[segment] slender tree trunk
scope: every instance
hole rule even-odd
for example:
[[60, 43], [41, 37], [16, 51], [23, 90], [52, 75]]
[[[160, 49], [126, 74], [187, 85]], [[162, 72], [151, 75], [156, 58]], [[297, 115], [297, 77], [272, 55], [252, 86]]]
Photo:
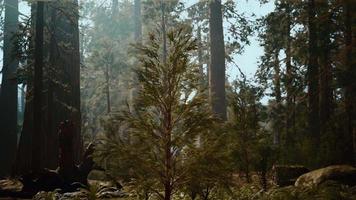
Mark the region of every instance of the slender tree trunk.
[[110, 92], [110, 81], [109, 66], [110, 65], [106, 64], [105, 69], [106, 86], [106, 90], [107, 102], [107, 113], [110, 113], [111, 111], [111, 99], [110, 95], [111, 97]]
[[276, 108], [275, 127], [273, 139], [273, 143], [278, 146], [280, 145], [281, 127], [281, 119], [280, 121], [282, 97], [281, 94], [281, 80], [280, 76], [281, 74], [280, 70], [279, 55], [279, 51], [276, 51], [274, 57], [274, 63], [275, 61], [274, 68], [274, 89], [276, 104]]
[[[205, 84], [206, 87], [209, 87], [211, 80], [210, 73], [211, 75], [211, 59], [208, 59], [212, 56], [211, 55], [208, 49], [207, 50], [207, 70], [206, 68], [207, 72], [207, 82]], [[211, 40], [210, 39], [210, 34], [208, 34], [207, 37], [207, 44], [210, 44]], [[211, 99], [210, 97], [209, 101], [211, 101], [208, 103], [212, 104]], [[210, 89], [209, 92], [210, 94]]]
[[141, 4], [141, 0], [134, 0], [134, 12], [135, 30], [135, 39], [139, 44], [142, 43], [142, 23]]
[[356, 22], [355, 15], [353, 12], [356, 6], [352, 0], [345, 0], [344, 10], [345, 14], [345, 40], [346, 54], [345, 58], [346, 72], [349, 76], [348, 81], [345, 88], [345, 109], [347, 117], [346, 121], [347, 135], [345, 141], [350, 142], [347, 145], [348, 153], [350, 161], [356, 163], [356, 126], [355, 128], [356, 108], [355, 104], [356, 98], [356, 91], [355, 76], [352, 76], [352, 74], [355, 74], [355, 69], [353, 57], [355, 53], [354, 44], [355, 43], [354, 38], [355, 38], [352, 27]]
[[204, 73], [203, 64], [203, 60], [202, 41], [201, 32], [201, 28], [202, 27], [198, 26], [197, 33], [198, 49], [198, 60], [199, 70], [201, 78], [200, 83], [201, 81], [200, 85], [201, 83], [201, 88], [204, 88], [205, 81], [204, 77], [205, 77]]
[[43, 146], [42, 123], [42, 92], [43, 70], [43, 41], [44, 33], [43, 35], [44, 23], [44, 2], [37, 2], [36, 19], [36, 23], [35, 28], [36, 28], [35, 39], [35, 56], [34, 91], [34, 118], [33, 116], [34, 122], [34, 126], [32, 136], [32, 142], [33, 140], [32, 149], [32, 157], [31, 168], [33, 172], [38, 172], [41, 168], [43, 163], [42, 156], [43, 152], [42, 151]]
[[173, 156], [171, 151], [172, 147], [172, 134], [171, 136], [172, 130], [172, 120], [171, 109], [169, 109], [164, 115], [164, 130], [165, 128], [164, 138], [165, 148], [164, 146], [165, 155], [165, 159], [164, 163], [165, 163], [164, 184], [164, 199], [167, 200], [171, 200], [171, 198], [173, 190], [172, 182], [173, 170]]
[[314, 0], [308, 0], [308, 12], [309, 42], [309, 53], [307, 74], [308, 86], [308, 123], [309, 133], [312, 141], [314, 157], [318, 155], [319, 148], [318, 148], [320, 140], [319, 111], [319, 85], [318, 83], [319, 79], [318, 77], [319, 73], [317, 47], [316, 23], [315, 16], [315, 4]]
[[[142, 9], [141, 0], [134, 0], [134, 17], [133, 15], [135, 27], [134, 34], [134, 38], [136, 43], [138, 44], [142, 44], [142, 15], [141, 11]], [[134, 103], [134, 99], [136, 98], [137, 94], [137, 90], [139, 89], [137, 86], [137, 79], [136, 75], [132, 70], [131, 74], [132, 78], [131, 77], [132, 82], [132, 85], [130, 91], [130, 102], [132, 106]], [[136, 65], [138, 64], [136, 59]]]
[[212, 109], [215, 114], [223, 120], [227, 119], [226, 99], [225, 84], [225, 52], [223, 30], [223, 24], [222, 11], [221, 0], [211, 0], [209, 4], [210, 16], [209, 24], [210, 30], [211, 50], [210, 77], [209, 87], [210, 91], [210, 100], [212, 105]]
[[5, 8], [4, 35], [3, 61], [1, 91], [0, 96], [0, 119], [1, 123], [0, 130], [0, 176], [10, 175], [12, 166], [15, 160], [16, 155], [17, 137], [17, 125], [18, 93], [16, 76], [16, 72], [19, 62], [15, 55], [14, 37], [18, 29], [18, 0], [4, 0]]
[[291, 141], [292, 131], [291, 127], [295, 127], [293, 123], [296, 121], [292, 118], [296, 115], [294, 114], [295, 110], [295, 106], [293, 100], [293, 77], [294, 77], [291, 60], [291, 38], [290, 34], [291, 30], [291, 9], [287, 2], [286, 13], [287, 17], [286, 34], [287, 41], [286, 42], [286, 53], [285, 51], [286, 57], [286, 90], [287, 94], [286, 101], [287, 112], [291, 114], [286, 114], [286, 146], [289, 147], [293, 142]]
[[[203, 64], [203, 58], [202, 41], [201, 32], [201, 28], [202, 27], [198, 26], [197, 30], [197, 34], [198, 52], [198, 58], [199, 74], [200, 82], [199, 89], [203, 92], [206, 87], [206, 85]], [[201, 144], [201, 135], [199, 135], [197, 139], [197, 145], [200, 146]]]
[[320, 50], [321, 48], [320, 57], [320, 74], [319, 78], [320, 86], [320, 122], [321, 134], [324, 134], [327, 129], [328, 122], [330, 118], [332, 111], [332, 103], [333, 93], [331, 88], [332, 76], [332, 69], [330, 55], [330, 47], [331, 49], [330, 42], [331, 44], [330, 37], [330, 32], [329, 27], [331, 26], [330, 19], [330, 14], [328, 10], [329, 7], [326, 1], [321, 6], [324, 11], [322, 15], [324, 19], [320, 19], [321, 24], [320, 37]]
[[25, 100], [26, 92], [26, 88], [25, 84], [22, 84], [20, 91], [21, 91], [21, 96], [20, 101], [21, 107], [20, 114], [21, 116], [20, 115], [20, 120], [23, 124], [24, 117], [25, 107]]
[[[168, 105], [168, 109], [164, 111], [164, 132], [163, 134], [165, 147], [164, 145], [165, 158], [164, 163], [165, 164], [164, 179], [163, 183], [164, 187], [164, 200], [171, 200], [172, 190], [172, 156], [171, 150], [172, 146], [172, 138], [171, 134], [172, 128], [172, 116], [171, 114], [172, 110], [170, 109], [170, 105]], [[163, 64], [166, 65], [167, 61], [167, 42], [166, 21], [165, 4], [164, 0], [161, 0], [161, 4], [162, 18], [161, 17], [163, 40]], [[168, 85], [167, 88], [169, 88]]]
[[[113, 61], [109, 63], [111, 64], [105, 64], [104, 75], [105, 73], [106, 85], [106, 89], [107, 107], [107, 113], [110, 113], [111, 111], [111, 101], [110, 84], [110, 67], [114, 66], [113, 65]], [[115, 18], [117, 17], [118, 9], [118, 0], [112, 0], [112, 12], [111, 16], [113, 23], [116, 19]], [[111, 50], [110, 53], [112, 53]], [[114, 36], [113, 34], [112, 36]]]

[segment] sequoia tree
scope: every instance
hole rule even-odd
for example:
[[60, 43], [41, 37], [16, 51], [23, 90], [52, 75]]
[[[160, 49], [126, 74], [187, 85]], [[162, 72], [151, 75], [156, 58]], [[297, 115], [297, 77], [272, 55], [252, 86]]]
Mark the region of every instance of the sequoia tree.
[[[52, 78], [54, 85], [53, 94], [56, 98], [55, 104], [53, 105], [56, 112], [53, 116], [53, 124], [55, 127], [49, 134], [51, 135], [53, 140], [57, 140], [57, 134], [56, 134], [59, 123], [65, 120], [71, 120], [74, 124], [74, 141], [75, 149], [78, 149], [74, 156], [77, 161], [80, 159], [82, 143], [80, 133], [81, 122], [80, 105], [80, 58], [79, 47], [78, 4], [77, 0], [63, 1], [53, 2], [51, 12], [52, 17], [50, 23], [54, 25], [51, 31], [51, 42], [50, 47], [52, 51], [50, 57], [52, 57], [50, 65], [51, 68], [55, 73]], [[58, 142], [53, 147], [49, 146], [49, 148], [58, 148]], [[49, 158], [57, 155], [48, 155]]]
[[346, 123], [347, 141], [349, 142], [348, 146], [352, 147], [351, 141], [353, 141], [353, 150], [349, 147], [350, 160], [356, 163], [356, 126], [355, 128], [356, 120], [356, 112], [355, 99], [356, 94], [355, 73], [356, 75], [355, 68], [355, 61], [353, 57], [355, 53], [355, 32], [356, 20], [355, 13], [353, 12], [356, 7], [354, 2], [353, 4], [351, 0], [344, 0], [344, 16], [345, 30], [344, 34], [345, 44], [345, 81], [344, 86], [345, 94], [345, 109], [347, 118]]
[[0, 129], [0, 138], [1, 136], [0, 145], [0, 176], [7, 175], [10, 173], [11, 166], [14, 161], [17, 143], [17, 100], [18, 94], [16, 76], [16, 71], [19, 63], [14, 53], [15, 48], [14, 41], [18, 27], [18, 0], [4, 0], [5, 8], [4, 35], [3, 61], [2, 76], [0, 99], [0, 120], [1, 124]]
[[[15, 173], [26, 173], [32, 168], [56, 168], [58, 165], [58, 127], [61, 121], [69, 120], [74, 123], [74, 144], [77, 151], [73, 153], [76, 161], [79, 161], [82, 147], [80, 132], [80, 99], [79, 76], [80, 64], [78, 18], [78, 6], [77, 1], [62, 1], [43, 3], [44, 7], [43, 15], [38, 18], [34, 18], [36, 12], [38, 8], [32, 4], [32, 20], [31, 29], [40, 29], [39, 25], [44, 24], [42, 47], [38, 42], [34, 53], [35, 61], [39, 59], [37, 54], [43, 50], [43, 77], [32, 80], [33, 70], [30, 66], [28, 73], [26, 102], [24, 122], [18, 150]], [[42, 89], [38, 92], [38, 84], [42, 84]], [[43, 115], [39, 118], [34, 116], [33, 112], [37, 112], [36, 116]], [[27, 60], [33, 59], [31, 52]], [[36, 21], [43, 18], [43, 23]], [[36, 68], [39, 61], [35, 62], [35, 68]], [[36, 160], [32, 155], [38, 155]], [[40, 33], [43, 31], [35, 30]], [[32, 131], [36, 128], [36, 132]]]
[[209, 70], [209, 83], [210, 99], [212, 107], [213, 112], [224, 121], [227, 117], [226, 105], [225, 78], [225, 50], [223, 30], [223, 24], [222, 11], [221, 0], [211, 0], [209, 6], [210, 14], [209, 27], [210, 25], [211, 55], [211, 61]]
[[37, 172], [40, 170], [43, 164], [43, 160], [42, 158], [44, 145], [43, 144], [44, 139], [42, 127], [43, 122], [42, 121], [42, 105], [41, 100], [42, 102], [43, 72], [43, 67], [44, 63], [43, 58], [43, 50], [44, 32], [43, 34], [44, 26], [44, 2], [39, 1], [37, 4], [36, 14], [35, 37], [35, 44], [34, 65], [35, 63], [34, 70], [34, 98], [33, 102], [34, 104], [34, 108], [33, 117], [34, 125], [32, 133], [32, 156], [31, 167], [32, 171]]
[[[315, 147], [314, 151], [317, 151], [320, 139], [319, 113], [319, 83], [318, 79], [319, 71], [317, 49], [317, 43], [316, 20], [316, 8], [314, 0], [308, 0], [308, 26], [309, 36], [308, 43], [309, 47], [308, 64], [307, 74], [308, 90], [308, 121], [309, 131], [313, 146]], [[314, 153], [317, 154], [317, 152]]]

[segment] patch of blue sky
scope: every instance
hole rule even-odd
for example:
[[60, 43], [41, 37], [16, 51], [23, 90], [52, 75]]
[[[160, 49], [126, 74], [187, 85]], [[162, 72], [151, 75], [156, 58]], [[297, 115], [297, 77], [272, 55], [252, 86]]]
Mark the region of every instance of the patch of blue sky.
[[[244, 52], [242, 54], [234, 56], [234, 62], [238, 65], [241, 70], [246, 76], [249, 79], [253, 78], [258, 66], [259, 57], [263, 55], [263, 47], [260, 46], [257, 35], [250, 36], [250, 44], [246, 46]], [[239, 13], [244, 13], [248, 17], [254, 16], [251, 20], [264, 16], [273, 11], [274, 7], [274, 1], [271, 0], [269, 3], [264, 4], [260, 4], [259, 0], [234, 0], [237, 1], [237, 7]], [[230, 81], [234, 80], [238, 76], [240, 76], [239, 71], [235, 66], [231, 65], [227, 67], [227, 75]], [[200, 0], [184, 0], [185, 5], [188, 7], [198, 2]]]

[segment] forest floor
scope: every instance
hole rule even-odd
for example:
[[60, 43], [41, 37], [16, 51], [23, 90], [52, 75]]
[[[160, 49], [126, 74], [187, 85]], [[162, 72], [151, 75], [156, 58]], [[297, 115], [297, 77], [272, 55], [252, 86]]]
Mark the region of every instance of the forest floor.
[[[236, 174], [234, 178], [234, 185], [231, 189], [232, 193], [213, 199], [226, 200], [287, 200], [291, 199], [296, 200], [312, 200], [316, 199], [331, 200], [356, 200], [356, 168], [349, 166], [331, 166], [306, 173], [299, 177], [295, 184], [280, 187], [276, 185], [274, 177], [269, 175], [267, 180], [268, 184], [268, 190], [263, 192], [259, 176], [255, 173], [251, 173], [251, 178], [248, 184], [246, 181], [245, 176]], [[98, 180], [88, 180], [89, 186], [85, 188], [79, 188], [70, 192], [48, 191], [50, 192], [39, 192], [31, 199], [40, 200], [66, 200], [75, 199], [92, 200], [97, 199], [120, 200], [128, 200], [137, 199], [136, 197], [132, 197], [127, 187], [123, 186], [123, 188], [118, 184], [108, 180], [97, 172], [95, 176]], [[23, 187], [19, 181], [13, 180], [0, 180], [0, 194], [4, 194], [5, 185], [8, 190], [12, 190], [14, 195], [8, 195], [8, 197], [0, 197], [0, 200], [26, 200], [32, 198], [23, 198], [23, 196], [19, 196]], [[183, 200], [190, 199], [188, 197], [180, 197], [176, 199]]]
[[[343, 185], [333, 182], [329, 181], [317, 187], [298, 187], [292, 186], [280, 187], [276, 187], [270, 188], [267, 192], [263, 192], [255, 185], [258, 183], [243, 184], [238, 187], [234, 188], [233, 192], [234, 194], [230, 197], [222, 197], [221, 200], [266, 200], [287, 200], [291, 199], [296, 200], [312, 200], [316, 199], [331, 200], [356, 200], [356, 187], [351, 187]], [[91, 193], [94, 191], [88, 191], [88, 193], [84, 192], [84, 193], [77, 192], [71, 193], [65, 193], [58, 197], [58, 193], [53, 192], [41, 193], [41, 195], [37, 194], [33, 199], [36, 200], [45, 200], [49, 199], [54, 200], [62, 200], [79, 199], [88, 200], [94, 199], [121, 200], [131, 200], [133, 197], [112, 197], [108, 198], [100, 197], [99, 194]], [[32, 198], [22, 198], [6, 197], [2, 197], [0, 200], [29, 200]]]

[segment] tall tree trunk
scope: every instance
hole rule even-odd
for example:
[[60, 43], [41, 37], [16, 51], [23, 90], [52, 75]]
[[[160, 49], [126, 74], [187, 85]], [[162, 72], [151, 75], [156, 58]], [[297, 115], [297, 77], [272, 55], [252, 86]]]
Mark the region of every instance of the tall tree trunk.
[[280, 145], [281, 123], [282, 123], [280, 119], [281, 111], [282, 96], [281, 95], [281, 79], [280, 75], [281, 75], [280, 69], [279, 56], [279, 51], [276, 51], [274, 54], [274, 63], [275, 61], [274, 68], [274, 74], [275, 72], [274, 79], [274, 89], [276, 104], [276, 112], [275, 123], [274, 127], [275, 127], [273, 139], [273, 143], [278, 146]]
[[17, 117], [18, 93], [16, 77], [16, 72], [19, 62], [15, 55], [15, 43], [14, 37], [18, 29], [18, 0], [4, 0], [5, 8], [4, 35], [4, 43], [2, 77], [0, 100], [0, 120], [1, 124], [0, 129], [0, 176], [10, 175], [12, 166], [15, 160], [17, 141]]
[[[53, 168], [58, 166], [58, 125], [65, 120], [71, 120], [74, 124], [74, 146], [75, 152], [73, 152], [77, 164], [81, 158], [82, 148], [82, 141], [80, 133], [81, 122], [80, 109], [80, 64], [79, 41], [78, 14], [78, 3], [76, 0], [66, 1], [63, 0], [50, 3], [48, 26], [50, 35], [49, 42], [44, 44], [41, 49], [45, 48], [49, 50], [49, 57], [48, 76], [51, 80], [47, 86], [48, 92], [48, 97], [47, 101], [42, 101], [41, 107], [47, 107], [46, 119], [48, 117], [46, 135], [42, 135], [40, 139], [44, 141], [33, 141], [31, 136], [33, 128], [34, 120], [32, 113], [34, 112], [34, 102], [36, 102], [33, 98], [33, 89], [32, 80], [28, 81], [24, 122], [19, 145], [15, 173], [20, 174], [28, 172], [31, 168], [31, 161], [38, 158], [31, 159], [31, 150], [34, 145], [40, 146], [47, 151], [41, 153], [41, 158], [46, 161], [41, 167]], [[35, 4], [32, 4], [32, 14], [34, 17]], [[29, 74], [31, 80], [32, 74]], [[37, 25], [39, 23], [34, 20]]]
[[204, 76], [203, 61], [203, 52], [201, 32], [201, 28], [202, 27], [198, 26], [197, 31], [198, 50], [198, 62], [200, 75], [201, 81], [200, 79], [201, 88], [204, 88], [205, 84], [205, 78], [204, 80], [205, 74]]
[[19, 117], [18, 115], [18, 120], [20, 123], [21, 125], [23, 122], [24, 117], [25, 105], [25, 100], [26, 92], [26, 88], [25, 84], [22, 84], [21, 88], [20, 89], [20, 95], [21, 93], [20, 102], [21, 108], [19, 113], [20, 115]]
[[74, 149], [78, 149], [74, 154], [74, 158], [77, 164], [81, 159], [83, 151], [83, 143], [81, 135], [81, 122], [80, 99], [80, 63], [79, 40], [79, 11], [78, 0], [72, 0], [68, 3], [65, 4], [69, 11], [69, 18], [65, 22], [64, 27], [59, 27], [63, 29], [66, 26], [68, 35], [66, 39], [70, 44], [71, 48], [68, 50], [67, 55], [63, 56], [62, 59], [65, 59], [67, 63], [67, 69], [70, 75], [69, 83], [71, 91], [67, 100], [72, 107], [67, 114], [69, 114], [68, 119], [72, 120], [74, 124], [75, 129], [74, 144]]
[[[164, 138], [164, 182], [163, 180], [164, 190], [164, 200], [171, 200], [172, 192], [172, 176], [173, 174], [172, 155], [171, 151], [172, 147], [172, 134], [171, 136], [172, 130], [172, 111], [170, 107], [168, 107], [166, 111], [166, 113], [164, 113], [164, 124], [163, 122], [164, 130], [163, 136]], [[166, 19], [166, 5], [164, 0], [161, 0], [160, 5], [161, 3], [161, 20], [163, 43], [163, 50], [162, 55], [163, 65], [167, 65], [167, 42]], [[169, 84], [168, 82], [165, 84]]]
[[141, 0], [134, 0], [134, 16], [135, 28], [135, 32], [134, 34], [136, 42], [141, 43], [142, 41], [142, 23], [141, 4]]
[[105, 66], [105, 73], [106, 85], [106, 89], [107, 105], [107, 113], [109, 114], [111, 111], [111, 105], [110, 84], [110, 74], [109, 69], [110, 67], [107, 63]]
[[[205, 84], [206, 87], [209, 87], [211, 80], [210, 81], [211, 77], [210, 79], [211, 69], [211, 58], [210, 60], [211, 55], [209, 49], [206, 49], [206, 53], [207, 55], [206, 59], [207, 63], [207, 82]], [[207, 37], [207, 44], [210, 44], [210, 34], [208, 34]], [[210, 89], [208, 92], [210, 93]]]
[[49, 21], [47, 27], [50, 27], [50, 34], [49, 43], [46, 43], [46, 48], [49, 49], [49, 59], [48, 74], [49, 84], [47, 85], [48, 95], [46, 104], [48, 121], [47, 120], [48, 129], [46, 134], [47, 138], [47, 152], [46, 157], [47, 163], [44, 167], [53, 168], [58, 166], [58, 127], [60, 123], [66, 120], [71, 120], [74, 124], [75, 132], [74, 130], [73, 142], [77, 151], [73, 153], [77, 164], [81, 158], [82, 148], [82, 141], [80, 133], [81, 122], [80, 109], [80, 90], [79, 86], [80, 70], [79, 33], [78, 24], [78, 5], [76, 0], [66, 1], [62, 0], [57, 2], [51, 2], [49, 7], [48, 14]]
[[[13, 171], [13, 175], [19, 175], [27, 173], [31, 170], [32, 150], [32, 142], [33, 120], [34, 105], [33, 100], [34, 66], [30, 64], [30, 70], [28, 70], [27, 77], [26, 95], [25, 102], [25, 107], [23, 123], [16, 156], [15, 167]], [[34, 2], [31, 6], [31, 27], [35, 27], [35, 17], [36, 5]], [[30, 37], [30, 49], [34, 49], [34, 37]], [[34, 50], [29, 53], [33, 56]]]
[[41, 168], [43, 164], [43, 158], [42, 160], [43, 151], [42, 153], [43, 145], [42, 124], [42, 98], [43, 64], [44, 66], [43, 57], [43, 42], [44, 36], [43, 32], [44, 26], [44, 2], [37, 2], [35, 33], [35, 53], [34, 88], [34, 110], [33, 114], [34, 124], [32, 135], [32, 155], [31, 168], [33, 172], [38, 172]]
[[293, 123], [296, 121], [293, 119], [295, 116], [295, 107], [293, 99], [294, 99], [293, 88], [293, 77], [294, 77], [291, 60], [292, 53], [291, 52], [291, 29], [291, 10], [290, 6], [287, 2], [286, 5], [286, 13], [287, 17], [286, 32], [286, 52], [285, 50], [286, 58], [286, 93], [287, 91], [286, 103], [287, 111], [292, 114], [287, 114], [286, 117], [286, 146], [289, 147], [292, 143], [291, 139], [292, 133], [292, 127], [296, 127]]
[[314, 157], [318, 155], [319, 147], [318, 149], [320, 139], [319, 112], [319, 86], [318, 81], [319, 81], [318, 77], [319, 73], [317, 47], [317, 34], [316, 30], [315, 9], [315, 4], [314, 0], [308, 0], [308, 17], [309, 39], [309, 53], [307, 74], [308, 88], [308, 127], [310, 136], [312, 141]]
[[347, 117], [346, 121], [347, 131], [347, 136], [344, 140], [350, 142], [347, 145], [349, 157], [350, 161], [356, 163], [356, 126], [355, 128], [356, 120], [356, 108], [355, 104], [356, 98], [356, 91], [355, 76], [352, 76], [356, 73], [355, 67], [355, 63], [353, 57], [355, 53], [355, 33], [353, 32], [353, 28], [356, 24], [355, 14], [353, 12], [356, 6], [352, 0], [345, 0], [344, 10], [345, 14], [345, 40], [346, 54], [345, 58], [346, 72], [348, 76], [347, 81], [345, 88], [345, 110]]
[[[137, 44], [142, 44], [142, 7], [141, 0], [134, 0], [134, 17], [133, 15], [135, 28], [134, 31], [134, 39]], [[132, 79], [132, 85], [130, 91], [130, 102], [132, 106], [135, 98], [136, 98], [137, 94], [137, 90], [138, 90], [136, 82], [137, 82], [135, 73], [132, 70], [131, 77], [132, 75], [131, 81]]]
[[46, 167], [49, 168], [54, 169], [58, 167], [58, 136], [57, 132], [58, 122], [55, 121], [56, 110], [55, 107], [55, 102], [56, 68], [54, 64], [58, 56], [56, 53], [56, 38], [52, 37], [55, 32], [56, 24], [56, 12], [54, 11], [55, 7], [53, 4], [46, 6], [47, 7], [46, 20], [47, 18], [46, 25], [49, 29], [48, 31], [50, 34], [48, 39], [49, 43], [46, 43], [46, 49], [48, 49], [48, 54], [49, 63], [47, 67], [47, 113], [46, 146], [46, 162], [47, 160]]
[[327, 131], [328, 122], [330, 119], [332, 111], [332, 104], [333, 92], [331, 87], [332, 77], [332, 69], [330, 55], [330, 47], [331, 49], [330, 42], [331, 44], [330, 38], [330, 34], [331, 18], [329, 11], [329, 7], [326, 1], [320, 6], [324, 11], [321, 15], [323, 18], [319, 20], [321, 22], [320, 31], [320, 50], [321, 48], [320, 57], [320, 73], [319, 77], [320, 87], [320, 126], [321, 130], [320, 133], [323, 134]]
[[227, 119], [226, 99], [225, 84], [225, 52], [223, 30], [223, 24], [222, 11], [221, 0], [211, 0], [209, 4], [210, 17], [209, 24], [210, 30], [211, 50], [210, 77], [209, 87], [210, 95], [209, 94], [213, 112], [219, 117], [223, 120]]
[[[106, 85], [106, 89], [107, 107], [107, 113], [110, 113], [111, 111], [111, 101], [110, 84], [110, 67], [114, 66], [113, 65], [113, 60], [110, 61], [112, 62], [104, 64], [104, 70]], [[118, 10], [118, 0], [113, 0], [112, 3], [112, 10], [111, 17], [114, 24], [113, 26], [115, 26], [115, 21], [117, 16]], [[115, 35], [110, 35], [113, 37], [115, 37]], [[111, 51], [110, 49], [110, 53], [112, 53]]]

